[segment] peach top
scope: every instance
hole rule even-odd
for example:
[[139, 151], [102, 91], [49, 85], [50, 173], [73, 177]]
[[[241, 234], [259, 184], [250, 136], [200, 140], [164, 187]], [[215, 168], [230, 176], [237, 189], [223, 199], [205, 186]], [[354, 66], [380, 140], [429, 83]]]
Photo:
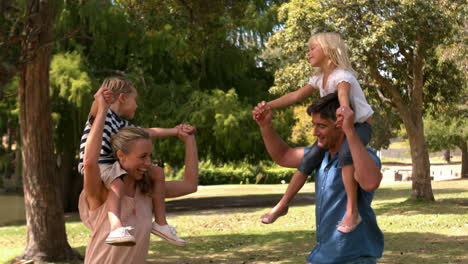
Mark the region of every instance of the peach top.
[[135, 193], [135, 197], [124, 196], [121, 200], [121, 221], [124, 226], [132, 226], [136, 228], [129, 232], [136, 238], [136, 245], [132, 247], [122, 246], [112, 246], [104, 243], [110, 231], [110, 224], [108, 218], [108, 205], [107, 200], [99, 207], [94, 210], [90, 210], [86, 198], [86, 194], [83, 189], [79, 199], [79, 211], [81, 220], [92, 232], [91, 240], [87, 246], [85, 256], [85, 264], [100, 264], [105, 263], [120, 264], [134, 264], [145, 263], [148, 252], [151, 228], [152, 228], [152, 201], [150, 196], [144, 195], [137, 189]]

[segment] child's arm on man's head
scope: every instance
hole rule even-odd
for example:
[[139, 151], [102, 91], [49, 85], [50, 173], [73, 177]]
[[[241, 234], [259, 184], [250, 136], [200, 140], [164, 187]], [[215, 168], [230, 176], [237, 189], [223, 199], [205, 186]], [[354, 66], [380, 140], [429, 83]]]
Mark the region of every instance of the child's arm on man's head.
[[306, 85], [299, 89], [295, 91], [289, 93], [267, 103], [270, 107], [274, 109], [276, 108], [280, 108], [288, 106], [298, 102], [311, 95], [316, 89], [310, 84], [306, 84]]
[[343, 81], [338, 84], [338, 97], [340, 105], [341, 106], [350, 106], [350, 97], [349, 99], [350, 93], [350, 89], [351, 87], [349, 83]]
[[341, 107], [337, 109], [337, 119], [336, 124], [340, 124], [341, 125], [343, 121], [343, 118], [340, 112], [340, 108], [343, 107], [349, 107], [350, 105], [350, 97], [349, 99], [350, 93], [350, 84], [346, 82], [342, 82], [338, 84], [338, 96], [339, 102]]

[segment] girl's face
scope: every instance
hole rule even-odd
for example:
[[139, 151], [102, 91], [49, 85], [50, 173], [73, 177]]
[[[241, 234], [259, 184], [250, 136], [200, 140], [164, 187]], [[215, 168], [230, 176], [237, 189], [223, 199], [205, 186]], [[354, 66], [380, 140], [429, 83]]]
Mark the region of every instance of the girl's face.
[[311, 41], [309, 45], [309, 51], [307, 54], [308, 60], [312, 67], [320, 67], [325, 64], [328, 59], [328, 58], [325, 54], [321, 46], [315, 41]]
[[129, 120], [133, 119], [135, 113], [138, 106], [136, 102], [138, 95], [136, 91], [136, 90], [129, 94], [124, 94], [120, 109], [120, 115]]
[[147, 139], [139, 139], [132, 141], [129, 150], [126, 154], [121, 151], [117, 151], [117, 155], [121, 165], [128, 173], [132, 177], [136, 180], [141, 180], [148, 169], [151, 165], [151, 154], [153, 149], [151, 140]]

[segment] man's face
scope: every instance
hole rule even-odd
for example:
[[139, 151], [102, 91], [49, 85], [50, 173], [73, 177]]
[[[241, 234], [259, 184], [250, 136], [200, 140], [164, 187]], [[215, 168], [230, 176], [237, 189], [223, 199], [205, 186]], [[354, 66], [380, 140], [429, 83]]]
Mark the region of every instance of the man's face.
[[337, 128], [334, 121], [328, 119], [322, 118], [319, 113], [312, 113], [312, 121], [314, 129], [312, 134], [317, 137], [318, 143], [319, 148], [329, 149], [335, 147], [342, 133], [341, 129]]

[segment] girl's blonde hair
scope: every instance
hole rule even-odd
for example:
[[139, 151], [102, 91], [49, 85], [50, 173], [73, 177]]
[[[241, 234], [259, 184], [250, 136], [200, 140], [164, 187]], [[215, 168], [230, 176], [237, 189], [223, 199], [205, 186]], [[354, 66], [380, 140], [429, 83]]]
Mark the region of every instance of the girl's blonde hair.
[[130, 94], [136, 91], [135, 87], [134, 86], [130, 81], [125, 78], [118, 76], [111, 76], [113, 77], [109, 77], [104, 80], [101, 86], [102, 88], [106, 88], [112, 91], [114, 96], [117, 96], [122, 93], [125, 94]]
[[[308, 42], [309, 46], [312, 44], [319, 44], [324, 52], [324, 53], [338, 68], [350, 71], [353, 75], [357, 76], [356, 71], [352, 67], [349, 58], [346, 45], [340, 34], [332, 32], [323, 32], [321, 33], [317, 33], [311, 36]], [[317, 74], [321, 73], [321, 69], [317, 67]]]
[[[145, 139], [150, 140], [150, 136], [144, 129], [135, 127], [125, 127], [121, 129], [120, 128], [119, 132], [112, 136], [111, 141], [111, 145], [114, 153], [114, 157], [118, 157], [117, 155], [117, 151], [121, 150], [124, 154], [128, 154], [132, 145], [133, 141], [140, 139]], [[143, 194], [151, 194], [152, 188], [151, 189], [152, 183], [152, 179], [148, 173], [145, 173], [142, 179], [137, 181], [136, 183], [140, 190]]]

